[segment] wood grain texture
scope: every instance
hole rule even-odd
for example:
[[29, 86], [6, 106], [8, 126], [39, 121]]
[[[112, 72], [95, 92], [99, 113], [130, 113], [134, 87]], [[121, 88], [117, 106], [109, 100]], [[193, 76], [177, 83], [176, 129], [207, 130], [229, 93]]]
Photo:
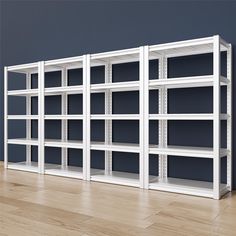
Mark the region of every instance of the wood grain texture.
[[91, 183], [74, 179], [64, 178], [3, 169], [2, 163], [0, 161], [0, 236], [4, 235], [21, 236], [47, 235], [106, 236], [156, 236], [163, 235], [168, 236], [185, 235], [189, 236], [222, 235], [235, 235], [236, 229], [235, 219], [236, 217], [236, 194], [232, 193], [225, 196], [222, 200], [218, 201], [204, 198], [141, 189], [114, 185], [91, 182]]

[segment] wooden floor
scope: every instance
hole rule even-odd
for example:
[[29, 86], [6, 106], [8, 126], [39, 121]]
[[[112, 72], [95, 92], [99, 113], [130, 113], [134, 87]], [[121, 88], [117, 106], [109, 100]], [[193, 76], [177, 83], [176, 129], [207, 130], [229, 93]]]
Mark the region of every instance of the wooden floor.
[[65, 178], [49, 176], [45, 176], [24, 172], [10, 170], [4, 171], [1, 165], [0, 170], [0, 235], [24, 236], [45, 235], [80, 236], [93, 235], [99, 236], [138, 235], [157, 236], [182, 235], [189, 236], [194, 235], [198, 236], [211, 235], [236, 235], [236, 194], [228, 195], [223, 199], [219, 201], [189, 196], [152, 191], [143, 190], [136, 188], [97, 183], [93, 182], [87, 183], [83, 181]]

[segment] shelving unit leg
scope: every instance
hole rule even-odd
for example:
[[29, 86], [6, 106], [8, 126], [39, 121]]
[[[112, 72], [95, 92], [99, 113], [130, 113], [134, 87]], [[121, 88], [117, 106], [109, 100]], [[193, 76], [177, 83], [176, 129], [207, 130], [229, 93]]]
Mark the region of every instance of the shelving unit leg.
[[[168, 131], [167, 133], [168, 125], [167, 120], [159, 120], [159, 146], [163, 148], [168, 146], [167, 145], [168, 139], [167, 140]], [[159, 113], [162, 114], [167, 114], [168, 104], [168, 92], [167, 88], [163, 87], [164, 88], [159, 89]], [[168, 159], [167, 155], [163, 154], [159, 156], [159, 176], [160, 180], [165, 180], [168, 176]], [[168, 75], [167, 72], [167, 58], [162, 56], [159, 60], [159, 79], [162, 80], [166, 80]]]
[[[31, 121], [32, 120], [28, 119], [26, 121], [26, 137], [28, 140], [31, 139]], [[31, 115], [31, 97], [32, 96], [28, 95], [26, 97], [26, 115]], [[26, 145], [26, 161], [27, 165], [30, 165], [31, 163], [31, 145]], [[28, 73], [26, 75], [26, 89], [31, 89], [31, 75], [32, 74]]]
[[139, 80], [140, 80], [140, 115], [139, 127], [140, 133], [140, 149], [139, 164], [139, 168], [140, 188], [143, 188], [148, 189], [149, 187], [149, 47], [147, 46], [142, 46], [144, 47], [140, 47], [140, 62], [139, 60], [140, 66], [139, 64], [140, 71], [139, 76], [140, 76]]
[[[105, 120], [105, 141], [106, 145], [108, 145], [112, 143], [112, 120]], [[112, 151], [105, 151], [105, 174], [107, 175], [111, 175], [112, 173]], [[105, 114], [112, 114], [112, 93], [110, 90], [106, 90], [105, 95]], [[112, 64], [108, 63], [105, 66], [105, 83], [111, 83], [112, 81]]]
[[[65, 147], [63, 147], [61, 151], [61, 163], [62, 169], [67, 169], [68, 165], [68, 149]], [[66, 93], [63, 93], [61, 97], [61, 107], [62, 115], [67, 115], [68, 101], [68, 97]], [[68, 138], [68, 122], [66, 119], [62, 119], [62, 123], [61, 136], [63, 141], [66, 142]], [[67, 69], [64, 68], [61, 72], [61, 82], [62, 86], [67, 86], [68, 79], [67, 76]]]
[[91, 164], [90, 141], [90, 125], [91, 127], [90, 120], [90, 95], [91, 97], [90, 90], [90, 69], [91, 71], [90, 64], [90, 56], [89, 54], [83, 56], [83, 179], [86, 180], [90, 181], [90, 168]]
[[232, 47], [231, 44], [227, 50], [227, 77], [229, 80], [230, 81], [228, 85], [227, 86], [227, 113], [229, 116], [229, 118], [227, 120], [227, 148], [228, 152], [227, 159], [227, 186], [229, 191], [232, 191], [232, 65]]
[[38, 117], [39, 115], [38, 122], [38, 159], [39, 169], [39, 173], [44, 174], [45, 170], [45, 155], [44, 144], [44, 113], [45, 115], [44, 106], [45, 108], [44, 103], [45, 99], [44, 94], [45, 74], [44, 73], [44, 62], [42, 61], [38, 63], [38, 88], [39, 92], [38, 97]]
[[7, 118], [8, 114], [8, 68], [6, 67], [4, 67], [4, 168], [7, 168], [8, 166], [8, 122]]
[[220, 66], [220, 41], [219, 36], [214, 36], [213, 47], [213, 74], [214, 78], [213, 85], [213, 102], [214, 100], [213, 107], [214, 118], [213, 123], [213, 150], [214, 154], [213, 165], [213, 198], [216, 199], [220, 199], [220, 191], [221, 171], [220, 147], [221, 144], [220, 139], [221, 136], [220, 129], [221, 124], [220, 123], [221, 98], [220, 87], [220, 73], [221, 75]]

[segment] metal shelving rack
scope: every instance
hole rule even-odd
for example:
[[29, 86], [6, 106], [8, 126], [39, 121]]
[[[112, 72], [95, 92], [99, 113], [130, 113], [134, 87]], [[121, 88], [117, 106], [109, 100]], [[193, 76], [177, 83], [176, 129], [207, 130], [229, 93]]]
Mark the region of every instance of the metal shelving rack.
[[[89, 54], [82, 56], [14, 66], [5, 67], [5, 115], [4, 119], [5, 141], [5, 168], [35, 172], [83, 179], [89, 181], [97, 181], [172, 192], [202, 196], [217, 199], [232, 189], [232, 101], [232, 46], [217, 35], [216, 36], [172, 43], [163, 44], [95, 54]], [[181, 146], [168, 146], [168, 120], [209, 120], [213, 122], [213, 147], [209, 148]], [[168, 114], [168, 89], [207, 87], [213, 87], [213, 113], [201, 114]], [[170, 155], [200, 158], [209, 158], [213, 160], [213, 183], [199, 181], [168, 178], [168, 159]], [[168, 58], [201, 54], [213, 53], [213, 74], [209, 75], [173, 78], [168, 79]], [[139, 120], [139, 144], [112, 142], [112, 120]], [[139, 114], [112, 114], [112, 93], [120, 91], [139, 91]], [[139, 174], [112, 171], [112, 152], [135, 153], [139, 154]], [[139, 81], [112, 82], [112, 64], [139, 62]], [[26, 96], [26, 115], [8, 115], [8, 96]], [[8, 120], [21, 120], [26, 120], [26, 138], [8, 139]], [[45, 120], [61, 120], [62, 131], [60, 140], [45, 139], [44, 128]], [[26, 161], [18, 163], [8, 163], [8, 144], [26, 145]], [[62, 115], [45, 115], [45, 96], [62, 95], [61, 105]], [[68, 101], [67, 94], [83, 94], [83, 114], [71, 115], [67, 113]], [[8, 72], [22, 73], [26, 75], [26, 89], [8, 91]], [[91, 120], [105, 120], [105, 142], [91, 142]], [[83, 140], [79, 141], [68, 140], [68, 120], [83, 120]], [[61, 165], [45, 164], [44, 147], [62, 147]], [[91, 114], [91, 93], [105, 93], [105, 114]], [[74, 148], [83, 150], [83, 167], [69, 167], [67, 149]], [[105, 151], [105, 170], [91, 169], [91, 150], [100, 150]], [[67, 70], [77, 68], [83, 68], [83, 85], [68, 86]], [[45, 88], [45, 73], [51, 71], [61, 71], [61, 87]], [[105, 66], [105, 83], [91, 84], [91, 70], [92, 66]], [[149, 120], [158, 121], [159, 145], [149, 145]], [[149, 94], [150, 90], [158, 90], [159, 114], [149, 114]], [[149, 154], [157, 155], [159, 159], [159, 177], [149, 175]], [[158, 60], [159, 78], [150, 80], [149, 75], [149, 60]], [[227, 114], [221, 114], [221, 86], [227, 86]], [[227, 120], [227, 148], [221, 148], [221, 120]], [[221, 158], [227, 156], [227, 184], [221, 183]], [[221, 76], [221, 52], [227, 52], [227, 76]], [[31, 138], [31, 120], [38, 120], [38, 139]], [[38, 97], [38, 115], [31, 115], [31, 97]], [[38, 146], [38, 164], [31, 161], [31, 145]], [[38, 74], [38, 89], [31, 89], [31, 76], [34, 72]]]

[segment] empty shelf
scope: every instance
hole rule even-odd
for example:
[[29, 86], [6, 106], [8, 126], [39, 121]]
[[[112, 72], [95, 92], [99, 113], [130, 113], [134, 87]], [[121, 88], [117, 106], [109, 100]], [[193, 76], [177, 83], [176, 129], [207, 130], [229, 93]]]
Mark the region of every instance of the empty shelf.
[[140, 115], [138, 114], [93, 114], [92, 116], [91, 114], [91, 119], [94, 120], [138, 120], [140, 119]]
[[[150, 120], [213, 120], [214, 118], [214, 114], [210, 113], [206, 114], [207, 113], [198, 113], [194, 114], [150, 114], [149, 117]], [[221, 114], [220, 117], [221, 120], [225, 120], [228, 119], [229, 116], [226, 114]]]
[[[165, 180], [161, 180], [158, 178], [154, 179], [156, 180], [150, 180], [149, 188], [151, 189], [170, 192], [187, 194], [189, 195], [193, 195], [207, 197], [213, 198], [213, 184], [212, 182], [200, 181], [183, 179], [175, 178], [168, 178]], [[227, 188], [226, 184], [221, 184], [221, 193], [224, 194], [229, 191]]]
[[68, 120], [81, 120], [83, 119], [83, 115], [45, 115], [45, 119], [48, 120], [65, 120], [63, 119]]
[[57, 139], [45, 139], [45, 146], [50, 147], [60, 147], [71, 148], [82, 149], [83, 147], [83, 142], [78, 140], [72, 140], [64, 141]]
[[48, 95], [61, 95], [62, 93], [71, 94], [82, 94], [83, 92], [83, 85], [77, 85], [75, 86], [67, 86], [55, 87], [45, 88], [45, 93], [46, 97]]
[[135, 187], [139, 187], [140, 183], [139, 178], [139, 174], [124, 172], [112, 171], [112, 174], [110, 175], [105, 175], [105, 174], [104, 170], [100, 170], [97, 174], [91, 174], [91, 180], [94, 181], [102, 182], [107, 183], [123, 185], [131, 186]]
[[[164, 155], [183, 156], [190, 157], [209, 158], [214, 158], [214, 155], [213, 148], [200, 147], [182, 146], [168, 146], [165, 148], [158, 147], [158, 145], [150, 145], [149, 152], [151, 154], [155, 154], [159, 155], [164, 154]], [[227, 155], [227, 149], [221, 149], [220, 152], [220, 156], [223, 157]]]
[[13, 139], [8, 139], [8, 144], [12, 144], [27, 145], [32, 145], [37, 146], [38, 144], [38, 140], [36, 139], [32, 139], [20, 138], [17, 138]]
[[32, 96], [38, 96], [38, 89], [26, 89], [22, 90], [12, 90], [8, 91], [8, 95], [15, 96], [29, 96], [27, 95]]
[[[200, 76], [180, 77], [176, 78], [160, 79], [150, 80], [149, 83], [149, 88], [152, 89], [158, 89], [164, 86], [169, 89], [180, 88], [202, 87], [214, 86], [213, 85], [214, 78], [213, 75], [205, 75], [204, 76]], [[222, 76], [221, 77], [221, 85], [225, 85], [227, 84], [229, 80], [226, 78]]]
[[9, 115], [8, 114], [7, 119], [12, 120], [30, 120], [28, 119], [34, 120], [38, 119], [38, 115]]
[[36, 162], [26, 163], [28, 162], [20, 162], [16, 163], [10, 162], [8, 164], [8, 169], [18, 170], [32, 172], [38, 172], [38, 163]]
[[108, 151], [125, 152], [138, 153], [140, 152], [140, 148], [138, 144], [128, 143], [118, 143], [106, 144], [103, 142], [91, 142], [91, 150], [101, 150]]
[[92, 84], [91, 87], [91, 92], [102, 92], [106, 90], [107, 89], [109, 89], [114, 92], [123, 91], [130, 91], [139, 90], [139, 81], [130, 81], [128, 82], [120, 82], [108, 83]]
[[73, 178], [83, 179], [83, 169], [82, 167], [72, 166], [67, 166], [66, 168], [62, 168], [62, 166], [60, 165], [55, 164], [51, 164], [45, 163], [45, 174], [53, 175], [58, 176]]

